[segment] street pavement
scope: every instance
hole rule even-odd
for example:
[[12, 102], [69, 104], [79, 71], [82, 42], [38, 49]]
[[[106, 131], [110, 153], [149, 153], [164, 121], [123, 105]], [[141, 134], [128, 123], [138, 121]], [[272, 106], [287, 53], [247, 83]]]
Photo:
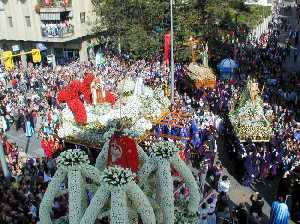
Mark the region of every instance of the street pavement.
[[[272, 203], [275, 198], [276, 193], [279, 180], [278, 179], [270, 180], [265, 180], [261, 182], [257, 182], [251, 187], [246, 187], [240, 184], [235, 177], [232, 158], [229, 158], [227, 154], [223, 149], [223, 144], [221, 140], [218, 140], [218, 151], [217, 159], [221, 161], [225, 168], [225, 173], [229, 176], [231, 184], [229, 195], [232, 202], [232, 206], [236, 206], [243, 201], [249, 208], [251, 204], [250, 199], [251, 194], [255, 194], [255, 192], [259, 192], [263, 196], [265, 204], [264, 203], [263, 211], [264, 215], [262, 223], [266, 223], [270, 213]], [[6, 134], [9, 140], [16, 143], [19, 147], [23, 149], [31, 157], [43, 157], [44, 155], [42, 148], [41, 150], [40, 141], [36, 134], [32, 138], [27, 138], [22, 130], [16, 131], [13, 126]], [[300, 54], [295, 64], [292, 52], [291, 55], [286, 61], [283, 66], [286, 71], [291, 72], [295, 72], [300, 71]], [[295, 8], [292, 8], [292, 12], [286, 13], [283, 15], [288, 17], [289, 22], [291, 23], [295, 30], [300, 30], [300, 26], [297, 22], [296, 16], [296, 12]], [[283, 47], [288, 36], [288, 32], [281, 31], [280, 38], [281, 44]], [[299, 43], [297, 46], [292, 46], [299, 48]]]
[[10, 142], [14, 142], [21, 150], [27, 153], [29, 157], [36, 157], [40, 158], [44, 156], [44, 153], [40, 145], [40, 141], [36, 134], [29, 138], [27, 137], [26, 136], [22, 129], [21, 129], [17, 131], [16, 130], [14, 127], [11, 127], [9, 131], [6, 132], [6, 135]]
[[[299, 43], [296, 45], [292, 44], [290, 54], [283, 65], [283, 69], [288, 72], [300, 72], [300, 43]], [[297, 20], [297, 16], [296, 9], [295, 7], [292, 7], [290, 11], [285, 11], [284, 13], [282, 9], [282, 15], [280, 16], [284, 16], [288, 20], [289, 24], [291, 24], [293, 30], [296, 31], [300, 31], [300, 25]], [[286, 41], [288, 38], [289, 33], [290, 32], [281, 30], [280, 33], [280, 44], [281, 46], [285, 46], [286, 45]], [[295, 63], [295, 60], [294, 62], [293, 49], [297, 48], [298, 50], [298, 57]]]

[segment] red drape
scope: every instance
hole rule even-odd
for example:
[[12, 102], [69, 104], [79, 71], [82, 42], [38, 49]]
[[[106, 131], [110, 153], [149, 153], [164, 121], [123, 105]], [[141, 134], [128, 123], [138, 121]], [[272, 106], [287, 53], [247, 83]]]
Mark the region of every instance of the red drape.
[[[111, 139], [109, 144], [108, 159], [108, 166], [119, 166], [125, 168], [130, 168], [132, 172], [136, 173], [138, 170], [138, 158], [137, 147], [135, 141], [127, 136], [119, 136], [113, 135]], [[114, 153], [114, 159], [113, 157], [112, 153], [113, 155]], [[115, 152], [118, 151], [117, 153]]]
[[80, 99], [76, 98], [78, 99], [74, 99], [67, 101], [67, 104], [69, 108], [73, 113], [76, 123], [80, 125], [83, 125], [87, 123], [87, 114], [83, 103]]
[[170, 51], [171, 41], [171, 37], [170, 33], [166, 33], [168, 34], [165, 34], [164, 39], [164, 58], [166, 66], [169, 66], [170, 60]]

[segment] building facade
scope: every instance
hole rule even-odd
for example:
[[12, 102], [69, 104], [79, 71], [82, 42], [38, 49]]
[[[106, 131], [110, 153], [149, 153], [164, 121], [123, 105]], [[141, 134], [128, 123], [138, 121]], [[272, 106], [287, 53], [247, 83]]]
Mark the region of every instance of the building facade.
[[[43, 53], [44, 56], [54, 54], [58, 63], [62, 63], [68, 60], [79, 58], [83, 61], [88, 60], [88, 54], [87, 50], [90, 41], [93, 36], [91, 31], [93, 26], [95, 15], [93, 11], [93, 6], [90, 0], [0, 0], [0, 51], [13, 51], [19, 53], [25, 52], [37, 47], [37, 45], [41, 45], [47, 48]], [[22, 56], [21, 61], [30, 61], [30, 55]]]

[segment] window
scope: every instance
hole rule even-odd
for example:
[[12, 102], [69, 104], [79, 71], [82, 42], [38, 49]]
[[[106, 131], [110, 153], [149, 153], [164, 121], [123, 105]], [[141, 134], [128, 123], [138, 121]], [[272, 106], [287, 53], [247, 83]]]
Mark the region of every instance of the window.
[[0, 0], [0, 11], [4, 11], [4, 3]]
[[31, 23], [30, 16], [25, 16], [25, 22], [27, 27], [31, 27]]
[[85, 12], [81, 12], [80, 15], [80, 19], [81, 23], [85, 23]]
[[13, 22], [12, 17], [8, 17], [8, 23], [10, 27], [13, 27]]

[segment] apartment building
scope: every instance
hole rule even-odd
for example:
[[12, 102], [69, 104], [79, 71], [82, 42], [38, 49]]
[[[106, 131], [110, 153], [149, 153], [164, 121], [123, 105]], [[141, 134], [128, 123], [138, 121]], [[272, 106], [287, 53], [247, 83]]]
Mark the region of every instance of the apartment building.
[[[93, 11], [93, 6], [90, 0], [0, 0], [0, 51], [4, 51], [25, 52], [39, 45], [47, 48], [42, 55], [54, 54], [58, 63], [70, 59], [79, 58], [83, 61], [88, 59], [88, 54], [87, 49], [93, 37], [91, 32], [95, 17]], [[22, 56], [22, 62], [26, 61], [30, 61], [30, 55]]]

